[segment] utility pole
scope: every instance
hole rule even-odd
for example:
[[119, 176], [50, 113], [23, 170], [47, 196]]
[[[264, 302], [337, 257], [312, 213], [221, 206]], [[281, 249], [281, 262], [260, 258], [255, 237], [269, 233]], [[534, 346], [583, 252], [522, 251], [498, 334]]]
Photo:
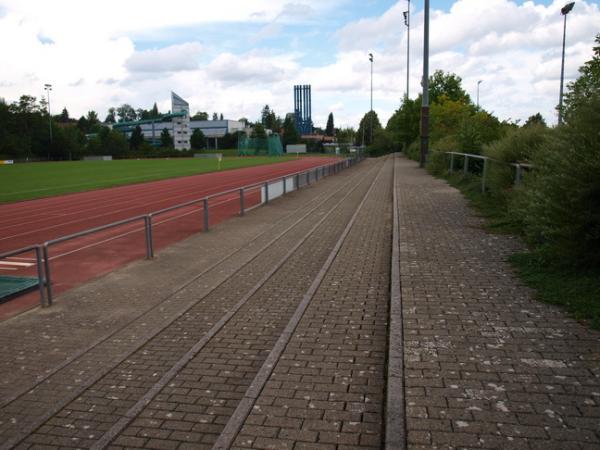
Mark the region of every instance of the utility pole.
[[370, 106], [370, 144], [374, 143], [373, 142], [373, 63], [374, 59], [372, 53], [369, 53], [369, 59], [371, 63], [371, 85]]
[[477, 109], [479, 109], [479, 94], [480, 84], [481, 84], [483, 80], [478, 80], [477, 85]]
[[427, 159], [429, 143], [429, 79], [428, 81], [429, 73], [429, 20], [430, 0], [424, 0], [424, 42], [423, 65], [422, 87], [423, 89], [421, 115], [421, 138], [420, 161], [420, 167], [424, 168]]
[[409, 89], [410, 69], [410, 0], [408, 0], [408, 10], [404, 12], [404, 18], [405, 24], [407, 28], [407, 70], [406, 91], [406, 99], [408, 99], [410, 93]]

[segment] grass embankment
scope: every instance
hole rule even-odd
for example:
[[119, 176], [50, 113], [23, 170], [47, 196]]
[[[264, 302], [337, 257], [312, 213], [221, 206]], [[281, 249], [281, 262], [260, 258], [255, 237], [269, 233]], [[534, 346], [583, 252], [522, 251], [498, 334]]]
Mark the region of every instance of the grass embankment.
[[224, 157], [219, 167], [217, 159], [187, 158], [96, 161], [81, 161], [0, 165], [0, 203], [6, 203], [122, 185], [200, 174], [204, 173], [276, 163], [296, 159], [296, 157], [281, 156], [283, 157]]
[[[593, 329], [600, 329], [600, 270], [596, 269], [576, 268], [563, 265], [558, 261], [550, 261], [542, 250], [516, 254], [511, 257], [510, 261], [515, 271], [523, 282], [528, 286], [536, 290], [538, 300], [550, 304], [562, 307], [575, 319], [589, 325]], [[520, 234], [520, 227], [507, 213], [506, 206], [489, 195], [481, 193], [481, 178], [474, 176], [463, 177], [460, 173], [445, 177], [451, 185], [457, 188], [463, 193], [470, 203], [487, 221], [487, 229], [491, 232], [507, 234]]]

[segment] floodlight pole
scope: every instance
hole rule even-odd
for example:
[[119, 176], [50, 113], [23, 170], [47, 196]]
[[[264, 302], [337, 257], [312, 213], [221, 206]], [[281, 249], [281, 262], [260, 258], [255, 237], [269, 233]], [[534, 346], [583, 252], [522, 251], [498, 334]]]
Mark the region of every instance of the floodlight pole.
[[429, 60], [429, 18], [430, 0], [424, 0], [424, 42], [423, 65], [423, 71], [422, 84], [423, 92], [422, 97], [421, 120], [421, 138], [420, 161], [420, 168], [424, 167], [427, 159], [429, 143]]
[[562, 49], [561, 75], [560, 80], [559, 106], [558, 109], [558, 125], [562, 125], [563, 121], [563, 95], [564, 73], [565, 54], [566, 32], [566, 26], [567, 16], [569, 12], [573, 9], [574, 2], [566, 4], [561, 10], [561, 13], [564, 17], [564, 19]]
[[369, 53], [369, 59], [371, 63], [371, 84], [370, 105], [370, 143], [372, 146], [373, 142], [373, 64], [374, 58], [372, 53]]
[[479, 94], [480, 84], [481, 84], [483, 80], [478, 80], [477, 85], [477, 109], [479, 109]]
[[[44, 90], [46, 90], [47, 94], [48, 107], [49, 123], [49, 130], [50, 144], [51, 146], [53, 140], [52, 131], [51, 117], [50, 96], [50, 92], [52, 89], [52, 85], [50, 84], [45, 84], [44, 86]], [[48, 149], [48, 162], [50, 159], [50, 149]]]
[[406, 91], [406, 98], [409, 99], [409, 95], [410, 61], [410, 0], [408, 0], [408, 9], [405, 14], [405, 24], [407, 27], [407, 70]]

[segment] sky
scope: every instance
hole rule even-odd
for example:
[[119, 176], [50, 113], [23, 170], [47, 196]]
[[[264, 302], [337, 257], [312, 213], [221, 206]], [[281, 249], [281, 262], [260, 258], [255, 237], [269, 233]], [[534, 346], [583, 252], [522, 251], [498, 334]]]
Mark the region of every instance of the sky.
[[[45, 82], [53, 85], [50, 101], [53, 115], [66, 107], [73, 118], [94, 110], [104, 119], [109, 107], [126, 103], [149, 110], [155, 101], [161, 112], [169, 111], [171, 90], [190, 102], [191, 114], [200, 111], [223, 113], [225, 118], [257, 120], [266, 103], [281, 117], [293, 110], [293, 84], [312, 85], [312, 113], [314, 125], [324, 127], [331, 111], [337, 127], [355, 126], [370, 107], [371, 68], [368, 53], [373, 53], [373, 107], [384, 126], [406, 93], [407, 31], [402, 14], [409, 5], [408, 0], [223, 0], [217, 1], [181, 0], [172, 3], [154, 0], [0, 0], [0, 62], [0, 97], [11, 103], [25, 93], [41, 99]], [[550, 125], [556, 123], [555, 107], [559, 96], [563, 22], [560, 10], [567, 0], [430, 0], [430, 73], [438, 69], [461, 76], [464, 88], [475, 101], [480, 80], [480, 106], [503, 120], [523, 121], [539, 111]], [[580, 65], [591, 58], [595, 34], [600, 32], [600, 0], [578, 0], [567, 19], [565, 82], [576, 79]], [[414, 99], [419, 93], [423, 62], [423, 0], [411, 0], [409, 96]]]

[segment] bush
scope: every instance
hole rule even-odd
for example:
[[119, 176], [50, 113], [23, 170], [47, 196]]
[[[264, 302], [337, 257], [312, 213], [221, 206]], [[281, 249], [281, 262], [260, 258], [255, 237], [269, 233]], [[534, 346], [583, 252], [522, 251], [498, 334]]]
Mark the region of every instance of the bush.
[[558, 259], [563, 263], [598, 267], [600, 263], [600, 176], [600, 134], [597, 127], [600, 122], [600, 94], [590, 98], [576, 110], [568, 123], [556, 130], [544, 151], [538, 151], [531, 157], [536, 169], [524, 180], [523, 199], [520, 205], [526, 235], [533, 244], [543, 247], [546, 253], [553, 259]]
[[540, 125], [530, 125], [530, 126], [510, 131], [504, 138], [490, 144], [485, 147], [483, 153], [494, 161], [491, 161], [488, 170], [488, 178], [487, 185], [491, 194], [505, 200], [511, 192], [515, 176], [515, 168], [509, 164], [520, 163], [530, 163], [535, 154], [543, 150], [548, 144], [552, 130]]
[[441, 177], [447, 175], [449, 168], [450, 155], [449, 155], [444, 151], [430, 150], [428, 157], [427, 164], [427, 170], [433, 175]]
[[419, 139], [416, 139], [409, 145], [405, 152], [405, 155], [409, 158], [416, 161], [419, 161], [420, 153], [420, 143]]

